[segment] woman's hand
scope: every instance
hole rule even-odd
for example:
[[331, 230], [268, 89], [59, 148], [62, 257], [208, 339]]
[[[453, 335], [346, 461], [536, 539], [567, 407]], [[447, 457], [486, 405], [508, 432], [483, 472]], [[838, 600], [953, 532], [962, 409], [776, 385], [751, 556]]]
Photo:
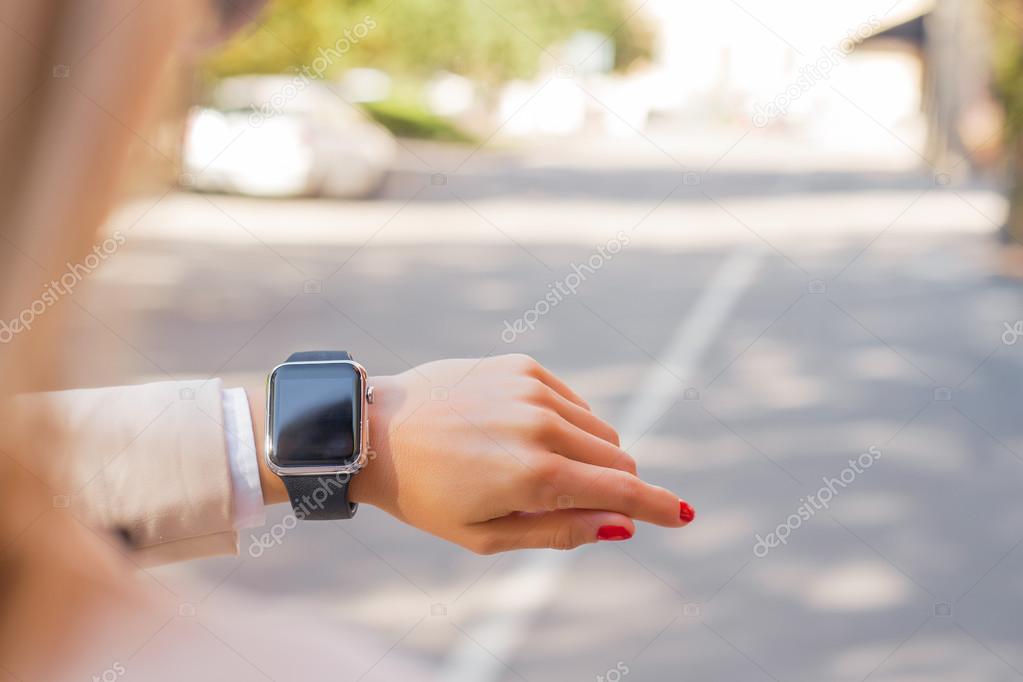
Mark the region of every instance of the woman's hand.
[[621, 449], [614, 429], [591, 412], [588, 405], [560, 380], [528, 356], [509, 355], [476, 360], [445, 360], [425, 364], [396, 376], [372, 378], [376, 399], [370, 407], [370, 462], [351, 482], [351, 499], [379, 507], [411, 525], [482, 554], [529, 547], [568, 549], [599, 540], [622, 540], [633, 536], [635, 519], [670, 527], [681, 527], [693, 519], [692, 509], [675, 494], [637, 478], [635, 461]]

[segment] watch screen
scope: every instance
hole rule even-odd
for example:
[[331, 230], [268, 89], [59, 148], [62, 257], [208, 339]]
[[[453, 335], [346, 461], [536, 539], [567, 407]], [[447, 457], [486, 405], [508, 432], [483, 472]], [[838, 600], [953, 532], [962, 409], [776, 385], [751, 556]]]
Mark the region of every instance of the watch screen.
[[272, 398], [271, 406], [273, 461], [282, 466], [346, 465], [355, 461], [361, 439], [361, 407], [362, 381], [358, 370], [351, 364], [340, 363], [284, 365], [278, 368], [271, 383]]

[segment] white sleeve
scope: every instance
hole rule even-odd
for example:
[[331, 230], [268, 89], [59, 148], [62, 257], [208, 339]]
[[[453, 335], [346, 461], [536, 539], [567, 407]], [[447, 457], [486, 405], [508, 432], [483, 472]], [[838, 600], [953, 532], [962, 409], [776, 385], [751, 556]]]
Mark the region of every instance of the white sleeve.
[[254, 431], [248, 399], [244, 388], [231, 388], [222, 390], [224, 423], [232, 489], [232, 512], [234, 529], [257, 527], [265, 523], [264, 503], [259, 476], [258, 455], [255, 445]]

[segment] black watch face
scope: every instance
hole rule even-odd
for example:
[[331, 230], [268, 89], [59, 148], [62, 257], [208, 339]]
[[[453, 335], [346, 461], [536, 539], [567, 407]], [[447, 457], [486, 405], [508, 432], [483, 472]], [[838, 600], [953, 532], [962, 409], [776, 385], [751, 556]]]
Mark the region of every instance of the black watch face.
[[363, 390], [361, 375], [354, 365], [344, 363], [286, 364], [276, 369], [270, 381], [270, 418], [272, 438], [272, 460], [279, 466], [323, 466], [352, 464], [358, 456], [361, 439], [361, 398]]

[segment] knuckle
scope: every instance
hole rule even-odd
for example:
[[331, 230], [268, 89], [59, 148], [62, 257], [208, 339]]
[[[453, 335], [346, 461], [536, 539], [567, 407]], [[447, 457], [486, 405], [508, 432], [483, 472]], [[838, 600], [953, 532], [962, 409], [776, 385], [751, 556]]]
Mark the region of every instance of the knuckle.
[[526, 485], [523, 491], [522, 498], [529, 511], [544, 512], [554, 511], [560, 508], [571, 504], [572, 497], [559, 490], [555, 482], [558, 475], [558, 468], [556, 462], [541, 462], [531, 467], [526, 475]]
[[526, 354], [517, 353], [508, 356], [515, 370], [519, 373], [529, 376], [537, 376], [539, 373], [540, 365], [533, 357]]
[[559, 418], [555, 413], [545, 408], [539, 407], [535, 407], [528, 415], [526, 419], [526, 430], [528, 438], [537, 442], [544, 443], [551, 439], [558, 429]]
[[615, 461], [617, 467], [635, 476], [638, 470], [636, 460], [630, 455], [624, 452], [620, 452]]
[[557, 528], [549, 539], [549, 548], [559, 550], [570, 550], [585, 544], [586, 540], [581, 528], [577, 524], [567, 523]]
[[623, 506], [626, 510], [633, 511], [637, 509], [641, 504], [643, 495], [642, 486], [637, 478], [630, 476], [623, 477], [619, 486], [619, 495]]
[[531, 481], [535, 487], [539, 488], [542, 492], [546, 493], [550, 487], [550, 483], [555, 479], [558, 474], [559, 466], [556, 457], [552, 456], [538, 458], [530, 464], [530, 473]]
[[544, 383], [534, 378], [530, 378], [523, 382], [523, 400], [528, 403], [535, 405], [548, 405], [550, 396], [550, 390]]

